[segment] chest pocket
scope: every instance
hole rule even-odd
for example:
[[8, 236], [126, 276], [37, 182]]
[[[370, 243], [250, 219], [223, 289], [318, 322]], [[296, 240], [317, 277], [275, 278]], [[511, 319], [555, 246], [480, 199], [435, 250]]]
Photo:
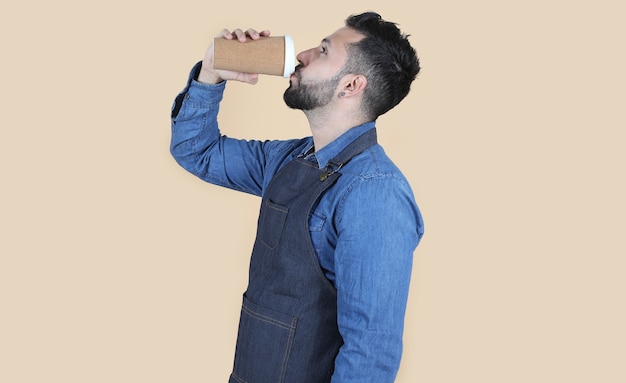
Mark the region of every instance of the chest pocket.
[[274, 203], [268, 199], [263, 204], [261, 211], [259, 233], [259, 238], [262, 243], [269, 248], [272, 249], [276, 248], [280, 241], [289, 209], [285, 206]]
[[312, 211], [309, 216], [309, 232], [311, 237], [311, 241], [315, 252], [319, 257], [323, 240], [322, 230], [326, 220], [325, 216], [315, 211]]

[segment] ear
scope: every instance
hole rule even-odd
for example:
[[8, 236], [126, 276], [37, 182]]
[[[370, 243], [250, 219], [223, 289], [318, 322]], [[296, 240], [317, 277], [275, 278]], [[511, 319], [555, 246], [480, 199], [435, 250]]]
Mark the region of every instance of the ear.
[[341, 81], [344, 85], [340, 91], [341, 97], [353, 97], [361, 94], [367, 85], [367, 78], [362, 75], [348, 75]]

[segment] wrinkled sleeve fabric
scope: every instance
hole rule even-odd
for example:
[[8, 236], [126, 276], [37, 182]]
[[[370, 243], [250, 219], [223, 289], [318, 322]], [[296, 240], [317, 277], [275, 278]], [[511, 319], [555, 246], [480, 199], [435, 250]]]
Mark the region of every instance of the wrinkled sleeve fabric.
[[262, 194], [267, 178], [267, 172], [280, 165], [281, 161], [291, 148], [295, 147], [295, 141], [268, 141], [240, 140], [221, 135], [218, 125], [219, 107], [227, 82], [216, 84], [204, 84], [195, 80], [202, 63], [198, 63], [191, 71], [186, 86], [176, 98], [172, 107], [171, 120], [172, 133], [170, 147], [170, 152], [180, 166], [205, 181], [214, 184], [259, 196]]
[[335, 259], [336, 284], [338, 295], [338, 324], [344, 343], [336, 360], [332, 383], [391, 383], [395, 380], [401, 359], [404, 322], [414, 251], [423, 235], [423, 222], [411, 190], [404, 180], [392, 175], [380, 175], [375, 177], [362, 178], [349, 189], [338, 209], [336, 221], [338, 236]]

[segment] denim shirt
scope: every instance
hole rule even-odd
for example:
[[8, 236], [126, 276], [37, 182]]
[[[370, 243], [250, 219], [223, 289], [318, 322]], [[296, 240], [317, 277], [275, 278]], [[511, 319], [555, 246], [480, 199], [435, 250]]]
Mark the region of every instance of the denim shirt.
[[[320, 199], [308, 216], [311, 239], [322, 269], [337, 291], [338, 326], [344, 342], [336, 359], [332, 383], [394, 382], [400, 364], [404, 323], [414, 251], [423, 235], [423, 221], [407, 180], [387, 156], [381, 146], [377, 144], [354, 158], [339, 170], [341, 177]], [[296, 156], [304, 156], [322, 169], [351, 142], [366, 131], [375, 127], [374, 121], [354, 127], [313, 154], [313, 138], [259, 141], [234, 139], [220, 134], [217, 117], [226, 82], [214, 85], [198, 83], [194, 78], [199, 68], [199, 63], [191, 72], [187, 85], [175, 100], [172, 110], [172, 128], [171, 153], [181, 166], [204, 181], [261, 197], [273, 175]]]

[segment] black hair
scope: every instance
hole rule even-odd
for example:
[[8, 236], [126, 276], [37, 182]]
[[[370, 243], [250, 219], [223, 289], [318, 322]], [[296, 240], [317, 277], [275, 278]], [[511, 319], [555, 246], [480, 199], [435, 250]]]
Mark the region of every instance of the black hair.
[[348, 59], [345, 69], [350, 72], [364, 75], [368, 82], [363, 94], [364, 101], [363, 111], [369, 119], [374, 120], [394, 107], [408, 94], [411, 84], [415, 79], [420, 70], [420, 65], [416, 50], [411, 46], [408, 40], [409, 35], [402, 34], [396, 23], [383, 20], [380, 15], [374, 12], [368, 12], [348, 17], [345, 22], [347, 26], [364, 35], [363, 39], [356, 43], [348, 45]]

